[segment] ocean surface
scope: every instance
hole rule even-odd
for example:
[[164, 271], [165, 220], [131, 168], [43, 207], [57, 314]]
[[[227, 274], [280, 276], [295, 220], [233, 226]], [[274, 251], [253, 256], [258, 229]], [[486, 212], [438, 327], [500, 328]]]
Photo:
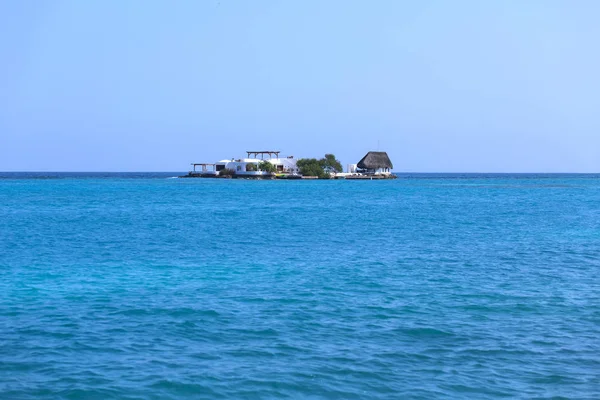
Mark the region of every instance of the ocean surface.
[[394, 181], [273, 181], [170, 179], [174, 174], [0, 173], [0, 400], [17, 399], [464, 399], [526, 398], [600, 399], [600, 175], [568, 175], [402, 174]]

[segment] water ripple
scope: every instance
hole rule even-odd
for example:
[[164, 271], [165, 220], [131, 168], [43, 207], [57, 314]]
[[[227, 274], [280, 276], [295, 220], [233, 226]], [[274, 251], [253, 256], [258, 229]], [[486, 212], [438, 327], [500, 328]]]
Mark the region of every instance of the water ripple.
[[0, 399], [98, 399], [341, 398], [345, 399], [518, 398], [600, 398], [600, 287], [597, 274], [600, 263], [600, 180], [596, 177], [420, 177], [384, 182], [302, 182], [145, 179], [139, 176], [69, 177], [19, 180], [9, 176], [0, 181]]

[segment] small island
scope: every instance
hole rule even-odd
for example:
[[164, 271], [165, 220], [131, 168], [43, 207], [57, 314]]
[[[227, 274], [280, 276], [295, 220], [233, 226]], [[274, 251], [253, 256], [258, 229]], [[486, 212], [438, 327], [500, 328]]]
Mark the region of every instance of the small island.
[[180, 178], [208, 178], [279, 179], [395, 179], [396, 175], [391, 172], [393, 166], [386, 152], [370, 151], [356, 164], [349, 164], [345, 173], [341, 164], [333, 154], [326, 154], [322, 159], [310, 158], [297, 159], [292, 156], [282, 157], [279, 151], [269, 150], [261, 151], [247, 151], [247, 158], [234, 159], [229, 160], [225, 159], [214, 163], [192, 163], [193, 170]]

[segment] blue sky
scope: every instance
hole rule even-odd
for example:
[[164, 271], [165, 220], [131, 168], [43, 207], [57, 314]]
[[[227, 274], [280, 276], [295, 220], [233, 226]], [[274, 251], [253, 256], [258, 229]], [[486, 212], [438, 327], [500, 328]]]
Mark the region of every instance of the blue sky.
[[398, 172], [600, 172], [600, 2], [580, 0], [436, 1], [267, 0], [143, 1], [0, 1], [0, 171], [187, 171], [190, 163], [242, 156], [249, 149], [278, 149], [288, 156], [317, 157], [331, 151], [345, 164], [358, 161], [367, 150], [387, 150]]

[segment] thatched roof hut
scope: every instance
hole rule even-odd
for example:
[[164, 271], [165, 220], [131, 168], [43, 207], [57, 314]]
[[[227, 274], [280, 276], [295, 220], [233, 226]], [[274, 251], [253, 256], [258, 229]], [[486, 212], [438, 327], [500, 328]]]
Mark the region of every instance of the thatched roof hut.
[[386, 152], [380, 152], [370, 151], [358, 162], [357, 167], [361, 169], [368, 170], [385, 170], [390, 171], [393, 167], [392, 163]]

